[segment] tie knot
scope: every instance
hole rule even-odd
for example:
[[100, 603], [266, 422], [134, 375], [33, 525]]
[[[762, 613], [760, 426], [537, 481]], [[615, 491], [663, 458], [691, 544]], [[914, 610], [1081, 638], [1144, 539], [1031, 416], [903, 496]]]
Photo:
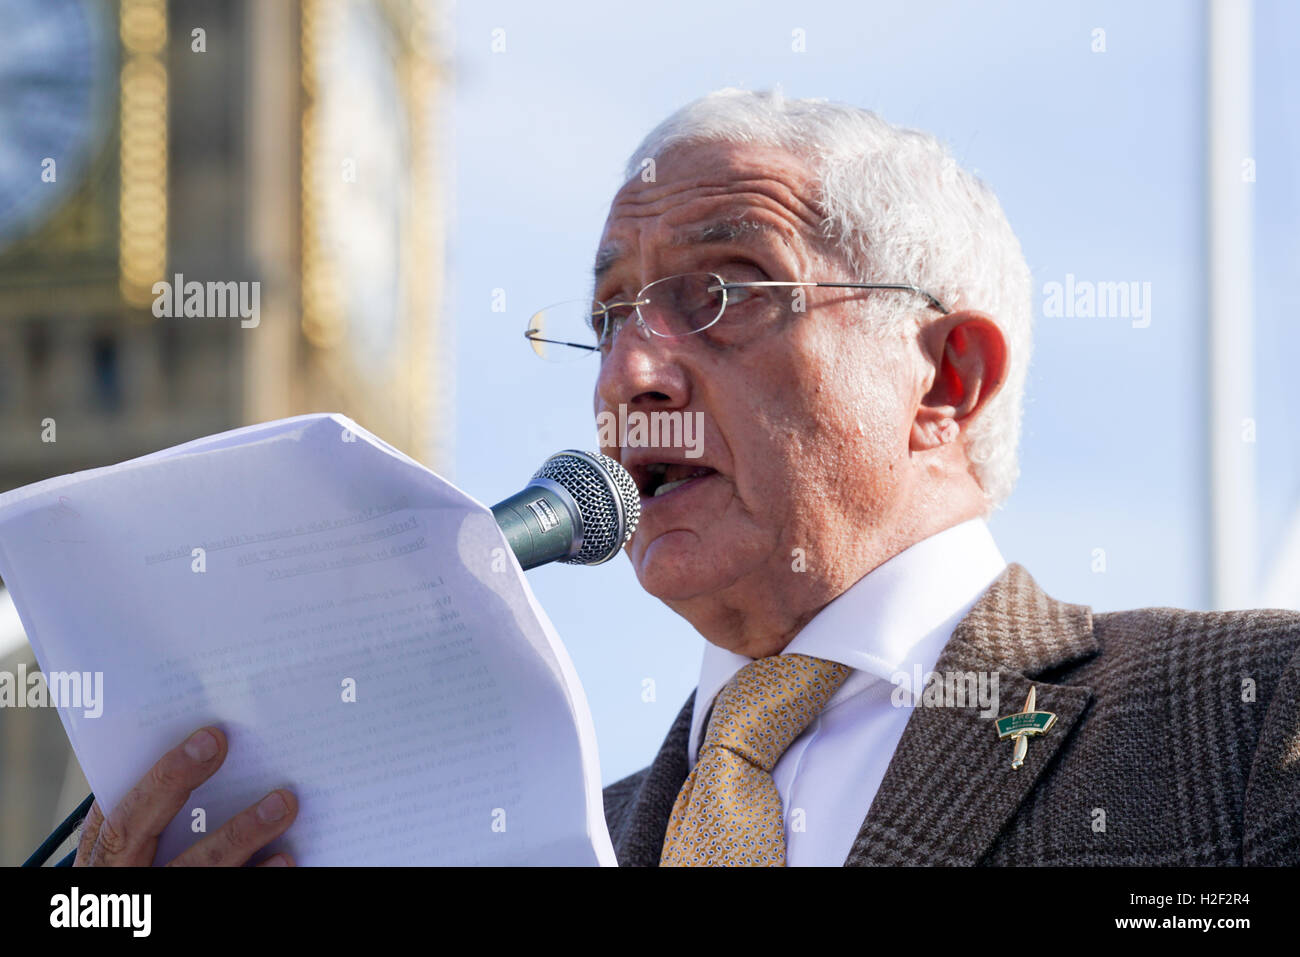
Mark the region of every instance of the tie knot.
[[852, 669], [840, 663], [801, 654], [788, 654], [757, 659], [743, 667], [722, 690], [717, 697], [701, 751], [713, 747], [723, 747], [738, 753], [748, 761], [769, 773], [792, 742], [803, 732], [847, 678]]

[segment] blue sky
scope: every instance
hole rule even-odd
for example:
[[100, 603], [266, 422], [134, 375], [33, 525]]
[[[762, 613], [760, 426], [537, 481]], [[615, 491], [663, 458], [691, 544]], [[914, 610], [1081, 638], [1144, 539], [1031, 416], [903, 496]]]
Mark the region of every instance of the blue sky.
[[[591, 401], [596, 364], [546, 365], [526, 349], [521, 329], [537, 307], [586, 293], [592, 255], [626, 158], [647, 131], [683, 103], [721, 86], [782, 87], [787, 95], [825, 97], [873, 109], [895, 124], [925, 129], [949, 143], [960, 162], [992, 184], [1021, 240], [1038, 288], [1066, 279], [1150, 282], [1151, 324], [1137, 329], [1128, 319], [1038, 317], [1027, 391], [1019, 486], [991, 526], [1005, 558], [1025, 565], [1049, 594], [1104, 610], [1153, 605], [1209, 607], [1205, 417], [1204, 8], [1201, 3], [966, 3], [908, 0], [865, 3], [603, 3], [459, 3], [454, 17], [455, 69], [447, 312], [455, 327], [455, 423], [451, 460], [440, 466], [459, 486], [489, 504], [516, 490], [549, 453], [596, 444]], [[1300, 498], [1300, 435], [1286, 399], [1292, 375], [1289, 339], [1300, 291], [1290, 280], [1300, 262], [1300, 81], [1285, 44], [1300, 33], [1300, 6], [1275, 0], [1256, 6], [1256, 385], [1261, 561], [1277, 548], [1280, 525]], [[595, 569], [549, 566], [528, 575], [570, 651], [593, 710], [606, 782], [646, 765], [695, 681], [703, 644], [691, 627], [641, 590], [625, 558]], [[1092, 549], [1106, 550], [1107, 572], [1091, 571]], [[1106, 52], [1092, 52], [1093, 29], [1105, 29]], [[642, 701], [643, 679], [655, 680], [656, 701]], [[804, 30], [806, 53], [791, 50], [795, 29]], [[496, 289], [505, 291], [505, 312], [491, 310]], [[496, 28], [504, 30], [505, 52], [492, 52]]]

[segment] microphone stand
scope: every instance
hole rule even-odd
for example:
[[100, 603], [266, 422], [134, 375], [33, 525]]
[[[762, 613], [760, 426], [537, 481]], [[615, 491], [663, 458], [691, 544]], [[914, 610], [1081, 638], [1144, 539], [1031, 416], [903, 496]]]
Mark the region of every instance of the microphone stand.
[[[85, 798], [78, 806], [45, 840], [24, 863], [22, 867], [41, 867], [53, 853], [72, 833], [88, 814], [94, 799], [93, 793]], [[76, 854], [74, 849], [55, 865], [59, 867], [71, 866]]]

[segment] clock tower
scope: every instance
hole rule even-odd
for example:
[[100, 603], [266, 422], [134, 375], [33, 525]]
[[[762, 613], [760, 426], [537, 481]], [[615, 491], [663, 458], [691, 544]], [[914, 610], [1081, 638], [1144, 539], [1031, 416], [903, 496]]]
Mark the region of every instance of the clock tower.
[[[446, 423], [451, 422], [450, 335], [440, 310], [443, 282], [440, 104], [447, 84], [437, 0], [0, 0], [0, 490], [119, 461], [245, 424], [314, 411], [339, 411], [435, 470], [448, 467]], [[15, 864], [86, 791], [56, 712], [24, 709], [0, 720], [0, 864]], [[227, 315], [155, 314], [156, 283], [184, 280], [256, 289], [260, 315], [255, 325]], [[0, 669], [34, 663], [6, 593], [0, 588]]]

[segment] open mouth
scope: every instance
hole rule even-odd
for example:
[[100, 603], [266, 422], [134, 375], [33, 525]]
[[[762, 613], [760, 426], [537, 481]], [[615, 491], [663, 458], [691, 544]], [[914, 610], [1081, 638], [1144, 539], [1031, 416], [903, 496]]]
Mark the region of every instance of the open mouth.
[[655, 498], [666, 494], [693, 481], [716, 473], [715, 469], [705, 466], [696, 466], [682, 463], [650, 462], [632, 468], [632, 474], [643, 498]]

